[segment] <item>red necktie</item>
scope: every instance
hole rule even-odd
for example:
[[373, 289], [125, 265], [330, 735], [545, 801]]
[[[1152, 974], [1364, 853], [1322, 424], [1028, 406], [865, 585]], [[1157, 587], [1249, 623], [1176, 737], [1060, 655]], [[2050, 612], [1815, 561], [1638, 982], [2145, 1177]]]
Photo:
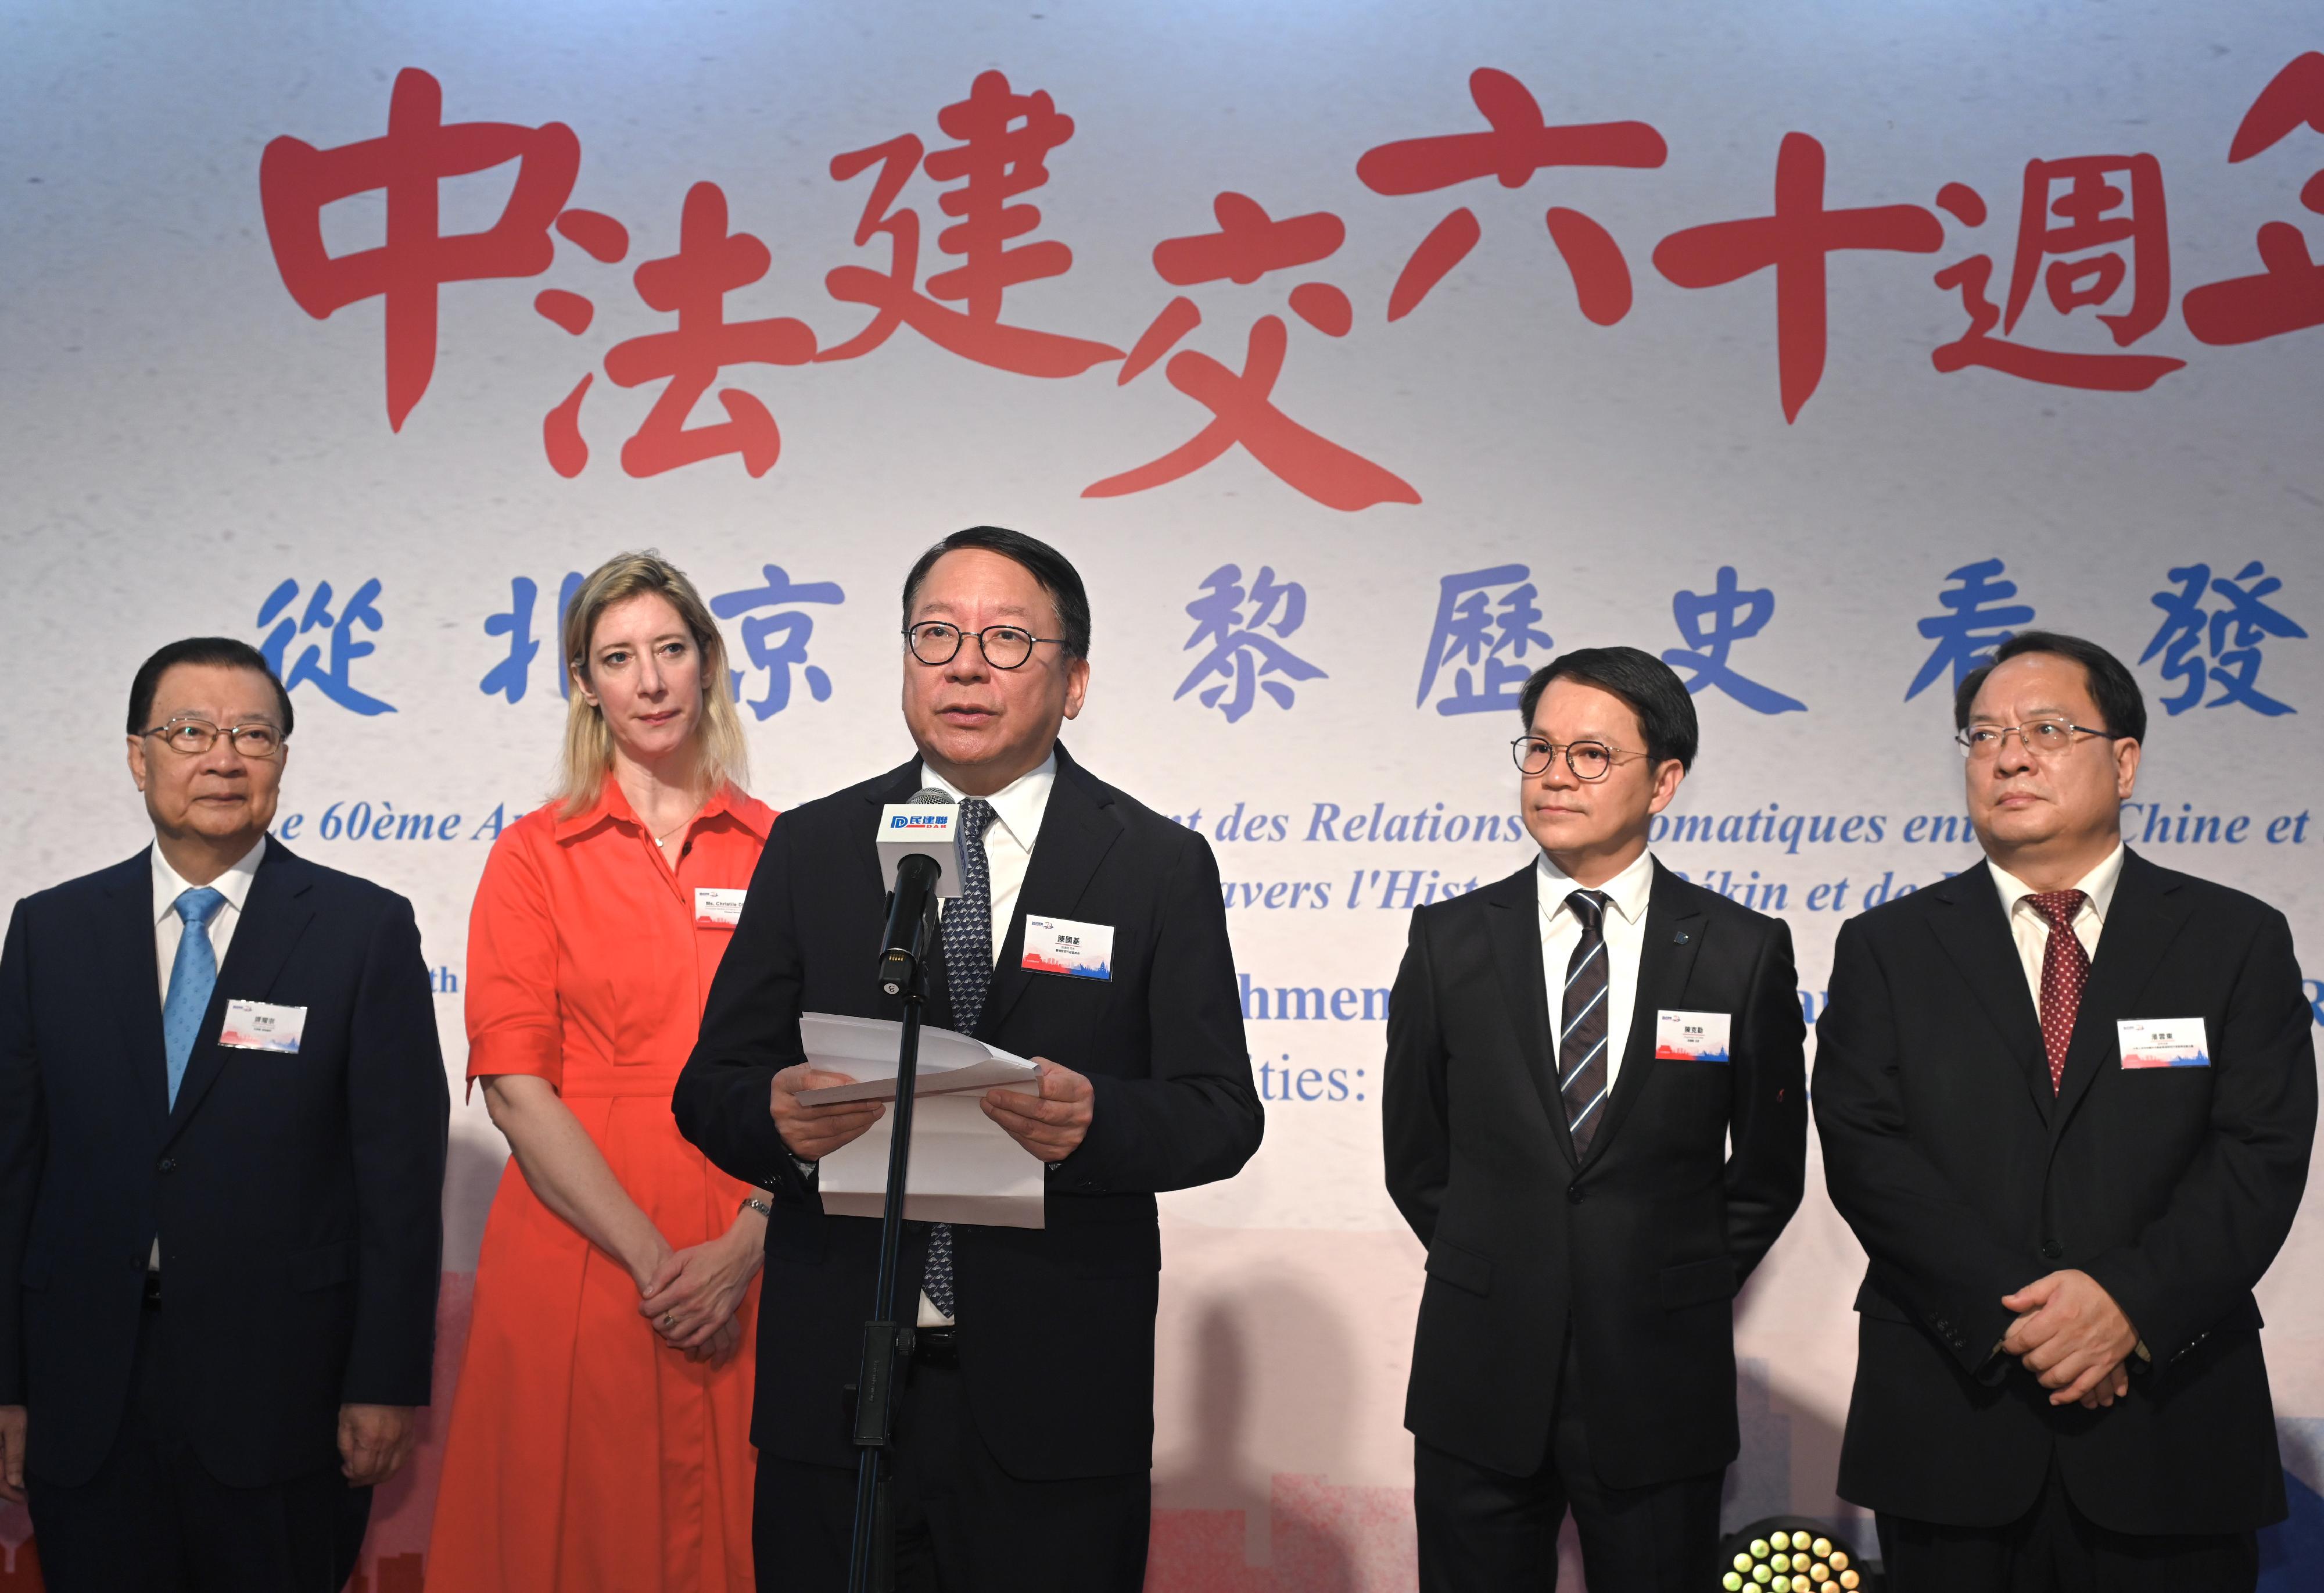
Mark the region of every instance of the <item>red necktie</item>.
[[2060, 1090], [2066, 1057], [2090, 963], [2072, 924], [2086, 897], [2079, 889], [2033, 894], [2026, 899], [2050, 927], [2043, 955], [2040, 987], [2040, 1017], [2053, 1096]]

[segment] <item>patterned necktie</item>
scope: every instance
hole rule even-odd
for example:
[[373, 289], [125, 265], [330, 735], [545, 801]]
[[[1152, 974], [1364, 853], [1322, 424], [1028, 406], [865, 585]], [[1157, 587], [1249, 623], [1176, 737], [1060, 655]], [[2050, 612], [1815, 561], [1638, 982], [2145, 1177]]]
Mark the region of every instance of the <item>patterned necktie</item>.
[[1605, 899], [1602, 893], [1578, 889], [1568, 895], [1565, 903], [1582, 926], [1581, 937], [1569, 961], [1563, 996], [1559, 1054], [1560, 1089], [1577, 1157], [1585, 1154], [1603, 1114], [1600, 1112], [1607, 1089], [1609, 960], [1601, 930]]
[[162, 1015], [168, 1070], [168, 1098], [173, 1107], [196, 1038], [209, 1005], [217, 977], [217, 961], [208, 926], [226, 898], [212, 887], [197, 887], [182, 892], [171, 905], [184, 925], [173, 964]]
[[[982, 839], [995, 810], [984, 799], [970, 797], [960, 804], [958, 830], [963, 890], [945, 910], [941, 922], [943, 952], [954, 1026], [958, 1033], [973, 1034], [980, 1021], [991, 977], [993, 959], [990, 870]], [[954, 1248], [951, 1225], [931, 1225], [921, 1286], [937, 1310], [948, 1318], [954, 1316]]]
[[2025, 899], [2050, 927], [2043, 953], [2040, 987], [2040, 1017], [2053, 1097], [2060, 1091], [2065, 1062], [2089, 967], [2089, 958], [2072, 924], [2086, 897], [2079, 889], [2033, 894]]

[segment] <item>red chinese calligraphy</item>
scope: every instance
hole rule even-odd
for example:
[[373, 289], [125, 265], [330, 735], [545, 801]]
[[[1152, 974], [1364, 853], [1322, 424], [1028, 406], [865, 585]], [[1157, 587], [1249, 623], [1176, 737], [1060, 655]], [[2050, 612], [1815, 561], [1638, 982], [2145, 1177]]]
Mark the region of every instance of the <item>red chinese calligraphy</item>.
[[[723, 388], [716, 394], [729, 419], [703, 427], [687, 424], [696, 404], [727, 365], [752, 363], [784, 366], [806, 365], [816, 356], [816, 337], [802, 321], [786, 317], [733, 322], [724, 318], [724, 295], [761, 280], [771, 264], [767, 245], [749, 233], [729, 233], [727, 199], [716, 183], [695, 183], [684, 200], [678, 253], [640, 264], [633, 276], [640, 296], [651, 308], [678, 316], [676, 329], [626, 339], [607, 352], [607, 377], [624, 388], [663, 378], [669, 382], [621, 455], [623, 469], [632, 477], [648, 477], [723, 454], [738, 454], [751, 477], [761, 477], [778, 461], [780, 435], [772, 415], [759, 399], [737, 389]], [[586, 375], [548, 420], [550, 456], [563, 475], [576, 474], [587, 457], [577, 433], [577, 411], [591, 381]]]
[[[2126, 347], [2159, 326], [2168, 312], [2171, 293], [2168, 231], [2161, 167], [2153, 155], [2143, 154], [2029, 161], [2024, 175], [2017, 241], [2006, 312], [1987, 297], [1993, 260], [1982, 253], [1950, 265], [1934, 275], [1937, 287], [1959, 291], [1970, 325], [1960, 338], [1932, 351], [1932, 363], [1942, 373], [1978, 366], [2039, 383], [2096, 391], [2144, 391], [2185, 362], [2163, 357], [2047, 348], [2008, 341], [2040, 281], [2058, 314], [2109, 302], [2129, 279], [2134, 290], [2126, 310], [2098, 316], [2119, 347]], [[1983, 225], [1987, 216], [1983, 198], [1965, 185], [1951, 182], [1938, 194], [1938, 205], [1972, 228]], [[2128, 260], [2114, 245], [2131, 244]]]
[[[1418, 493], [1396, 475], [1292, 421], [1272, 400], [1287, 350], [1288, 327], [1280, 316], [1268, 313], [1251, 325], [1240, 374], [1195, 350], [1177, 352], [1164, 368], [1170, 385], [1211, 411], [1213, 418], [1195, 436], [1159, 458], [1087, 486], [1084, 497], [1111, 497], [1147, 490], [1183, 477], [1213, 462], [1238, 443], [1272, 474], [1315, 501], [1349, 513], [1385, 502], [1419, 503]], [[1176, 287], [1229, 281], [1248, 286], [1271, 272], [1297, 269], [1331, 256], [1345, 240], [1341, 218], [1325, 211], [1277, 219], [1248, 196], [1225, 191], [1213, 204], [1218, 231], [1162, 241], [1152, 253], [1157, 273]], [[1201, 323], [1201, 313], [1191, 299], [1174, 297], [1139, 338], [1118, 379], [1123, 384], [1135, 378]], [[1342, 291], [1329, 282], [1307, 282], [1290, 290], [1293, 312], [1330, 337], [1343, 337], [1352, 324], [1352, 307]]]
[[[318, 320], [364, 299], [383, 299], [387, 411], [392, 431], [399, 431], [432, 378], [437, 349], [438, 292], [444, 283], [539, 275], [550, 265], [555, 246], [548, 233], [576, 181], [581, 148], [570, 128], [555, 121], [534, 127], [491, 122], [442, 123], [442, 87], [424, 69], [404, 69], [392, 86], [386, 135], [325, 150], [285, 134], [271, 141], [263, 153], [259, 174], [263, 212], [279, 273], [299, 307]], [[439, 229], [439, 183], [445, 179], [485, 171], [512, 161], [519, 164], [511, 196], [495, 223], [484, 231], [445, 236]], [[385, 237], [381, 245], [333, 256], [323, 242], [321, 215], [327, 205], [355, 195], [384, 190]]]
[[[860, 247], [884, 235], [890, 241], [890, 267], [883, 273], [855, 265], [839, 266], [825, 276], [832, 297], [873, 309], [874, 320], [854, 337], [819, 354], [821, 360], [850, 359], [871, 353], [906, 324], [952, 353], [982, 364], [1032, 376], [1069, 377], [1122, 353], [1109, 345], [1004, 323], [1000, 318], [1008, 288], [1066, 273], [1073, 259], [1069, 246], [1056, 240], [1010, 245], [1040, 225], [1038, 207], [1010, 202], [1047, 182], [1047, 156], [1074, 135], [1074, 120], [1057, 112], [1048, 93], [1018, 94], [1000, 70], [978, 75], [967, 98], [940, 110], [938, 127], [961, 143], [926, 154], [919, 138], [909, 134], [833, 159], [831, 175], [841, 182], [879, 168], [853, 240]], [[924, 293], [918, 289], [921, 220], [916, 211], [893, 208], [906, 183], [922, 168], [939, 183], [958, 183], [937, 200], [942, 212], [958, 219], [937, 235], [937, 247], [963, 263], [928, 278]]]
[[[2324, 324], [2324, 267], [2314, 260], [2298, 224], [2273, 220], [2260, 227], [2255, 239], [2263, 270], [2256, 273], [2198, 286], [2184, 295], [2181, 312], [2191, 333], [2207, 345], [2245, 344]], [[2229, 164], [2239, 163], [2268, 150], [2301, 126], [2324, 134], [2324, 53], [2310, 51], [2292, 60], [2262, 91], [2239, 125], [2229, 152]], [[2302, 207], [2324, 216], [2324, 169], [2309, 177], [2300, 193]]]
[[[1666, 142], [1652, 125], [1635, 121], [1549, 126], [1537, 101], [1519, 79], [1503, 71], [1479, 68], [1470, 78], [1471, 97], [1491, 128], [1489, 132], [1431, 136], [1392, 142], [1368, 151], [1358, 162], [1357, 175], [1372, 190], [1388, 196], [1428, 192], [1489, 176], [1509, 190], [1524, 186], [1536, 172], [1551, 167], [1658, 168], [1667, 158]], [[1627, 261], [1609, 232], [1579, 210], [1554, 207], [1546, 215], [1547, 228], [1572, 276], [1584, 317], [1600, 325], [1609, 325], [1626, 316], [1633, 297]], [[1482, 229], [1474, 213], [1464, 206], [1445, 216], [1415, 248], [1389, 296], [1388, 320], [1396, 321], [1410, 312], [1479, 242]]]
[[1654, 262], [1664, 276], [1680, 287], [1693, 289], [1722, 285], [1772, 267], [1775, 275], [1780, 397], [1787, 423], [1793, 422], [1821, 381], [1827, 354], [1827, 268], [1830, 255], [1840, 250], [1932, 253], [1942, 245], [1943, 227], [1932, 213], [1918, 205], [1897, 205], [1827, 209], [1824, 203], [1826, 154], [1821, 142], [1803, 133], [1787, 133], [1779, 147], [1772, 215], [1697, 226], [1668, 236], [1655, 248]]

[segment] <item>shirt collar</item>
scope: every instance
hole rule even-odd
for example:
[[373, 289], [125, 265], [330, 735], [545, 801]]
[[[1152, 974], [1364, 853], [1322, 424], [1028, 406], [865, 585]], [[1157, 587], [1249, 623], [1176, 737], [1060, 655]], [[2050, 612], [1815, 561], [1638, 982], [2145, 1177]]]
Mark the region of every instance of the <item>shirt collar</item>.
[[[610, 773], [603, 780], [596, 800], [579, 812], [556, 820], [554, 837], [561, 842], [608, 820], [641, 830], [644, 828], [617, 781]], [[729, 782], [706, 801], [690, 824], [698, 825], [721, 814], [727, 815], [763, 843], [774, 817], [771, 810]]]
[[1545, 919], [1566, 908], [1565, 897], [1576, 889], [1594, 888], [1605, 895], [1609, 903], [1626, 922], [1635, 924], [1641, 922], [1647, 908], [1653, 880], [1652, 853], [1644, 852], [1614, 878], [1597, 887], [1582, 887], [1566, 875], [1543, 852], [1537, 859], [1540, 907]]
[[[1028, 854], [1032, 851], [1056, 775], [1057, 759], [1055, 747], [1040, 764], [984, 800], [992, 807], [996, 820]], [[922, 786], [941, 789], [956, 802], [967, 800], [964, 792], [935, 772], [924, 759], [920, 768]]]
[[[2125, 845], [2118, 841], [2116, 847], [2074, 886], [2085, 894], [2088, 906], [2102, 925], [2107, 916], [2126, 857]], [[2013, 915], [2021, 902], [2036, 894], [2031, 887], [1988, 858], [1987, 863], [2006, 916]]]
[[[267, 843], [263, 834], [252, 848], [208, 884], [221, 893], [238, 914], [242, 911]], [[157, 842], [150, 848], [156, 924], [172, 913], [177, 898], [193, 886], [169, 864]]]

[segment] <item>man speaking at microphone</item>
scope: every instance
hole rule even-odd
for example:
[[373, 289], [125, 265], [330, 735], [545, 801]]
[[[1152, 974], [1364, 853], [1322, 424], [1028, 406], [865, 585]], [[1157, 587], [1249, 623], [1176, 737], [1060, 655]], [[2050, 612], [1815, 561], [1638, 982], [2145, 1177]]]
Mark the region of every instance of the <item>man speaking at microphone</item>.
[[[902, 713], [919, 755], [887, 774], [789, 810], [771, 831], [673, 1101], [679, 1129], [718, 1166], [771, 1192], [752, 1439], [759, 1450], [753, 1548], [761, 1588], [835, 1593], [845, 1587], [858, 1463], [849, 1403], [875, 1279], [879, 1222], [822, 1214], [815, 1164], [866, 1131], [885, 1109], [869, 1103], [804, 1107], [798, 1093], [843, 1080], [805, 1063], [798, 1023], [803, 1011], [895, 1019], [902, 1008], [876, 981], [888, 912], [874, 838], [881, 809], [933, 788], [957, 802], [961, 894], [945, 901], [926, 1007], [928, 1023], [971, 1034], [1039, 1063], [1039, 1095], [993, 1090], [984, 1112], [1047, 1170], [1043, 1229], [908, 1224], [895, 1311], [920, 1329], [895, 1429], [897, 1588], [953, 1593], [1139, 1593], [1149, 1527], [1154, 1328], [1160, 1259], [1155, 1194], [1233, 1176], [1259, 1145], [1263, 1116], [1251, 1080], [1216, 864], [1204, 840], [1092, 776], [1057, 742], [1063, 720], [1079, 716], [1089, 684], [1090, 608], [1078, 572], [1053, 548], [1017, 532], [980, 526], [951, 534], [920, 558], [903, 585]], [[1028, 966], [1028, 914], [1108, 953], [1102, 979], [1043, 972]]]

